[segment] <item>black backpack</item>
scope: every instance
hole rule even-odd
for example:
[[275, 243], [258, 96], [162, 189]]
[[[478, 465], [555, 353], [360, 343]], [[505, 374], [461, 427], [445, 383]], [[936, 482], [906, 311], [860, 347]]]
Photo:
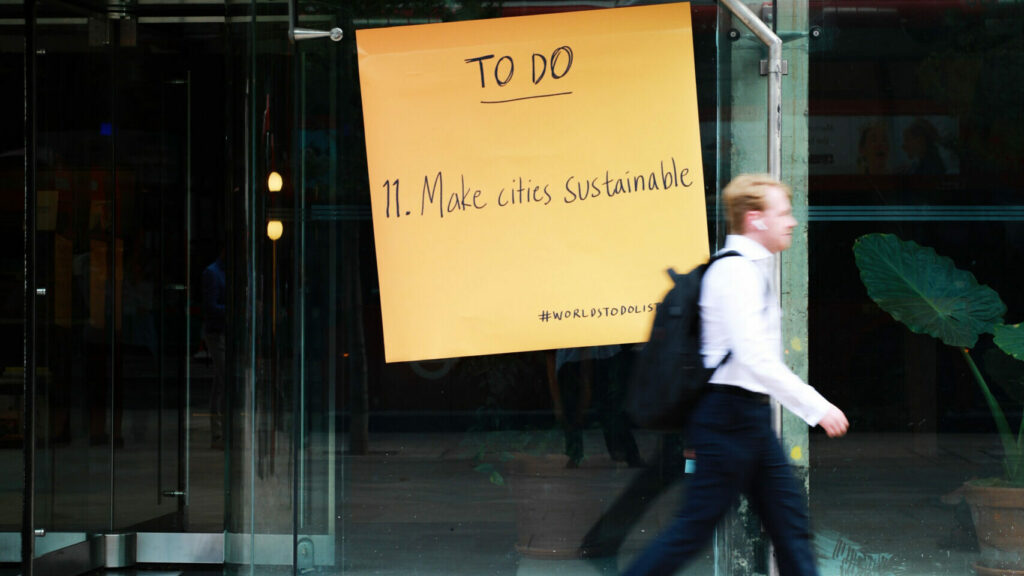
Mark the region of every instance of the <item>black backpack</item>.
[[[701, 322], [699, 304], [703, 276], [710, 265], [720, 258], [739, 255], [735, 250], [713, 255], [709, 262], [699, 265], [686, 274], [678, 274], [671, 268], [667, 270], [675, 283], [657, 307], [649, 341], [636, 353], [626, 400], [626, 412], [637, 427], [667, 431], [678, 430], [684, 428], [690, 412], [707, 388], [709, 378], [717, 368], [705, 368], [701, 351]], [[728, 353], [719, 366], [730, 358]]]

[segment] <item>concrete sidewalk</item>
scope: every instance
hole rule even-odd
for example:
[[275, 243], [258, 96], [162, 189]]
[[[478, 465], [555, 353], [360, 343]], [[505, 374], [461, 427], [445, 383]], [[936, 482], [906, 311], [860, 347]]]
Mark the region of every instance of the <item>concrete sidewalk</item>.
[[[537, 575], [615, 574], [667, 522], [683, 494], [680, 484], [661, 496], [632, 528], [618, 556], [592, 561], [524, 557], [517, 551], [516, 502], [508, 486], [491, 483], [487, 474], [474, 469], [480, 464], [476, 451], [483, 445], [489, 451], [484, 460], [517, 448], [520, 440], [510, 435], [505, 446], [493, 434], [485, 440], [472, 434], [377, 434], [372, 437], [372, 454], [343, 458], [345, 502], [341, 513], [338, 574]], [[995, 435], [949, 435], [926, 438], [897, 434], [852, 435], [835, 441], [816, 435], [811, 439], [810, 506], [823, 576], [884, 574], [926, 576], [971, 574], [977, 554], [968, 512], [964, 508], [942, 502], [942, 498], [968, 478], [999, 473], [999, 449]], [[619, 484], [604, 482], [605, 502], [611, 502], [637, 471], [621, 467]], [[604, 450], [600, 432], [589, 432], [585, 440], [587, 454], [600, 454]], [[713, 560], [711, 550], [685, 574], [710, 574]], [[641, 433], [638, 438], [643, 454], [652, 454], [657, 436]]]
[[[570, 483], [557, 487], [532, 486], [531, 496], [517, 497], [501, 459], [510, 452], [524, 451], [558, 458], [562, 447], [561, 431], [542, 432], [466, 433], [373, 433], [368, 455], [336, 454], [335, 566], [318, 568], [317, 574], [364, 576], [588, 576], [616, 574], [669, 521], [685, 491], [679, 481], [653, 501], [631, 527], [618, 555], [586, 560], [524, 556], [517, 547], [520, 503], [534, 506], [533, 514], [550, 512], [551, 524], [558, 522], [587, 531], [595, 518], [584, 511], [578, 493], [585, 491], [606, 508], [640, 471], [607, 460], [600, 430], [587, 431], [584, 438], [587, 457], [579, 471], [561, 469]], [[966, 576], [974, 573], [973, 563], [979, 556], [967, 507], [941, 501], [969, 478], [1000, 474], [1000, 448], [996, 435], [961, 435], [859, 434], [855, 432], [834, 441], [813, 433], [810, 444], [810, 506], [822, 576]], [[222, 452], [197, 450], [193, 463], [204, 471], [192, 485], [195, 524], [215, 526], [223, 514]], [[148, 481], [148, 469], [131, 464], [138, 455], [130, 449], [118, 455], [124, 471], [121, 483]], [[685, 575], [713, 575], [715, 558], [710, 546]], [[637, 439], [644, 457], [654, 454], [658, 435], [639, 431]], [[71, 509], [93, 504], [68, 498], [59, 511], [62, 516], [76, 517]], [[315, 492], [326, 486], [324, 478], [313, 478], [305, 490]], [[275, 567], [257, 573], [290, 574], [290, 567]], [[325, 510], [314, 510], [311, 516], [323, 518]], [[196, 568], [184, 567], [180, 573], [191, 574]]]

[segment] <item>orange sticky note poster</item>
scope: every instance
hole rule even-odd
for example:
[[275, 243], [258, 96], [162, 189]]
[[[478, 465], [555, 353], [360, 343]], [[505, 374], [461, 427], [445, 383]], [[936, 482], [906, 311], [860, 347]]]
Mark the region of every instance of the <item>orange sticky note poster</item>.
[[386, 358], [388, 362], [635, 342], [646, 340], [655, 308], [669, 285], [666, 267], [686, 270], [708, 257], [707, 222], [702, 172], [689, 4], [684, 3], [356, 31]]

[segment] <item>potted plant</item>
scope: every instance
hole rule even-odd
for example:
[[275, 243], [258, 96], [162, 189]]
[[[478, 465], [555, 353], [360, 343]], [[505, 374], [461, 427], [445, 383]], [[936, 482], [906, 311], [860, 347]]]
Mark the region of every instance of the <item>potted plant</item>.
[[997, 347], [1013, 359], [1024, 360], [1024, 331], [1020, 324], [1007, 325], [1002, 322], [1007, 308], [997, 293], [987, 286], [979, 284], [972, 273], [958, 269], [951, 259], [938, 255], [933, 249], [887, 234], [868, 234], [857, 239], [853, 249], [860, 275], [869, 295], [880, 307], [915, 333], [930, 335], [959, 350], [990, 409], [1003, 449], [1003, 476], [969, 481], [963, 486], [963, 495], [971, 508], [982, 557], [976, 567], [977, 573], [985, 575], [1024, 574], [1024, 379], [1019, 378], [1024, 366], [1014, 361], [1017, 378], [996, 381], [1005, 385], [1007, 394], [1016, 404], [1009, 408], [1022, 417], [1017, 430], [1012, 430], [1003, 406], [993, 393], [971, 353], [981, 334], [992, 334]]

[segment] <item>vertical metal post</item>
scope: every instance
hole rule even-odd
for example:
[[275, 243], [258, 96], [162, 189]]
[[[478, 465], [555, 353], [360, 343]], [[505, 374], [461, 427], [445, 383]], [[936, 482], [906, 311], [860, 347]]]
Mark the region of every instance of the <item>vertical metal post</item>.
[[[756, 37], [768, 47], [769, 53], [767, 75], [768, 84], [767, 105], [768, 118], [767, 167], [769, 175], [776, 180], [781, 180], [781, 156], [782, 140], [781, 135], [782, 109], [782, 40], [740, 0], [720, 0]], [[782, 411], [780, 404], [773, 401], [773, 422], [777, 434], [781, 435]], [[781, 267], [778, 256], [776, 256], [774, 285], [778, 288]]]
[[[782, 40], [740, 0], [718, 0], [763, 43], [768, 47], [767, 78], [767, 166], [768, 174], [776, 180], [781, 181], [782, 119]], [[781, 405], [772, 399], [772, 421], [776, 434], [781, 440], [783, 414]], [[777, 254], [774, 258], [774, 274], [773, 283], [776, 288], [776, 296], [780, 295], [781, 267], [780, 259]], [[778, 568], [774, 558], [774, 547], [770, 547], [771, 560], [768, 573], [772, 576], [778, 576]]]
[[[106, 320], [105, 337], [110, 349], [107, 358], [110, 367], [108, 379], [106, 383], [109, 415], [109, 428], [107, 450], [108, 490], [108, 531], [113, 531], [116, 524], [117, 502], [117, 478], [115, 466], [116, 450], [116, 438], [119, 432], [117, 424], [118, 402], [123, 401], [117, 394], [120, 368], [117, 361], [122, 353], [117, 324], [122, 304], [117, 296], [121, 287], [117, 281], [118, 268], [123, 265], [123, 257], [119, 258], [118, 239], [121, 234], [120, 217], [120, 206], [118, 202], [120, 137], [121, 121], [124, 117], [118, 103], [121, 92], [119, 83], [123, 76], [119, 67], [118, 49], [109, 46], [106, 60], [111, 76], [108, 99], [111, 104], [110, 167], [110, 182], [106, 197], [110, 215], [109, 244], [107, 264], [110, 299], [109, 316]], [[104, 306], [104, 314], [108, 314], [108, 309]]]
[[[183, 411], [184, 427], [183, 433], [179, 435], [179, 489], [185, 492], [184, 498], [179, 499], [178, 506], [183, 521], [188, 520], [184, 513], [190, 505], [191, 492], [190, 475], [191, 385], [192, 381], [191, 368], [192, 333], [191, 324], [191, 315], [186, 313], [185, 348], [184, 368], [185, 372], [184, 407]], [[193, 235], [192, 224], [192, 154], [191, 141], [192, 135], [191, 70], [187, 70], [185, 79], [186, 133], [185, 145], [186, 149], [186, 184], [185, 219], [186, 223], [185, 280], [186, 307], [192, 300], [192, 279], [191, 275]], [[225, 386], [222, 373], [221, 395]]]
[[23, 449], [24, 471], [22, 529], [21, 533], [22, 575], [32, 576], [35, 547], [35, 518], [34, 513], [35, 473], [36, 351], [36, 234], [37, 216], [36, 193], [36, 32], [36, 0], [24, 0], [24, 35], [25, 41], [24, 64], [24, 169], [25, 177], [24, 200], [24, 232], [25, 236], [24, 277], [24, 336], [23, 345], [24, 367], [23, 400]]

